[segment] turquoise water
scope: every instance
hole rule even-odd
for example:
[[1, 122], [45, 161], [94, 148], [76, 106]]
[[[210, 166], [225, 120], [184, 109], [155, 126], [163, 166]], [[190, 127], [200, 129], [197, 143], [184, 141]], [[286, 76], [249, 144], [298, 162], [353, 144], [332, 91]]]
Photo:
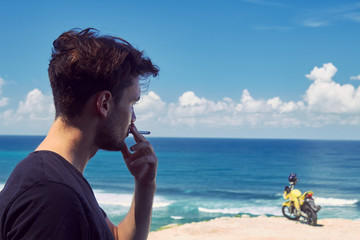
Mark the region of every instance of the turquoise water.
[[[342, 218], [360, 220], [360, 141], [279, 140], [249, 139], [219, 139], [149, 138], [153, 145], [159, 159], [157, 183], [157, 192], [154, 204], [152, 226], [152, 231], [167, 224], [200, 221], [223, 216], [233, 216], [240, 214], [281, 216], [282, 193], [290, 172], [296, 172], [300, 180], [296, 187], [302, 191], [313, 190], [315, 197], [315, 202], [323, 207], [317, 216], [321, 218]], [[100, 204], [114, 222], [120, 221], [126, 214], [132, 200], [133, 181], [123, 161], [120, 153], [99, 151], [97, 155], [91, 160], [86, 169], [84, 174], [92, 186]], [[0, 136], [0, 189], [2, 187], [14, 166], [40, 143], [43, 137]]]

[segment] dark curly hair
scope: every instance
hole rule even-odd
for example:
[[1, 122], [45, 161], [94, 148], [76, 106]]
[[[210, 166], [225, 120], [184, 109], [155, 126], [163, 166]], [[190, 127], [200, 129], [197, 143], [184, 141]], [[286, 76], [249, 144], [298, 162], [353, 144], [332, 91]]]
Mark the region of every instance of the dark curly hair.
[[62, 34], [53, 42], [53, 48], [48, 71], [51, 86], [53, 93], [56, 114], [55, 118], [62, 117], [71, 124], [71, 120], [80, 115], [84, 106], [91, 96], [96, 93], [103, 90], [109, 90], [117, 100], [120, 98], [123, 90], [132, 85], [132, 79], [139, 77], [143, 84], [148, 85], [147, 79], [151, 75], [155, 77], [158, 75], [159, 69], [156, 65], [153, 65], [151, 60], [140, 51], [136, 49], [129, 43], [121, 38], [110, 36], [99, 36], [98, 30], [92, 28], [82, 29], [73, 29]]

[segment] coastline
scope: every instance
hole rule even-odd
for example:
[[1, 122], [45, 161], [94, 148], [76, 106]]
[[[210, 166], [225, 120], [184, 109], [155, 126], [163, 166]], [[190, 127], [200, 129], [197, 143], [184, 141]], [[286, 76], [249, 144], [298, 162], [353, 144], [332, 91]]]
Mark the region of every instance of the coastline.
[[166, 226], [157, 231], [150, 232], [148, 240], [159, 240], [172, 239], [177, 240], [214, 239], [233, 239], [242, 240], [240, 239], [253, 240], [261, 239], [268, 240], [302, 240], [306, 239], [319, 240], [337, 240], [341, 239], [352, 240], [360, 240], [360, 221], [345, 219], [322, 219], [318, 220], [318, 226], [310, 226], [299, 221], [291, 221], [283, 217], [268, 217], [264, 216], [254, 217], [244, 215], [241, 217], [226, 217], [216, 218], [209, 221], [197, 222], [173, 226], [174, 225]]

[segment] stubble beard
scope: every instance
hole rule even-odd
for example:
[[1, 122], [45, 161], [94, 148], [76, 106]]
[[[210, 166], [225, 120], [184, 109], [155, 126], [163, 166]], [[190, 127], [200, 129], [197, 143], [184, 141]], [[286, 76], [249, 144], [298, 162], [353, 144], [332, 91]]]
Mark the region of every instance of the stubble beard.
[[125, 141], [126, 136], [118, 136], [121, 134], [117, 134], [114, 128], [105, 127], [101, 127], [97, 132], [95, 142], [98, 148], [103, 150], [112, 151], [120, 151], [123, 147], [125, 143], [124, 141]]

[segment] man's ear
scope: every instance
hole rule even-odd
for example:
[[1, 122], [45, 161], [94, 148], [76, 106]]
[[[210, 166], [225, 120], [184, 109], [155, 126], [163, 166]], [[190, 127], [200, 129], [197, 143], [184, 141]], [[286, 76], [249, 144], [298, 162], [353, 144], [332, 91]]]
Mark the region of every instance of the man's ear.
[[105, 90], [98, 93], [96, 99], [97, 112], [103, 117], [107, 117], [110, 111], [111, 106], [112, 96], [111, 92], [107, 90]]

